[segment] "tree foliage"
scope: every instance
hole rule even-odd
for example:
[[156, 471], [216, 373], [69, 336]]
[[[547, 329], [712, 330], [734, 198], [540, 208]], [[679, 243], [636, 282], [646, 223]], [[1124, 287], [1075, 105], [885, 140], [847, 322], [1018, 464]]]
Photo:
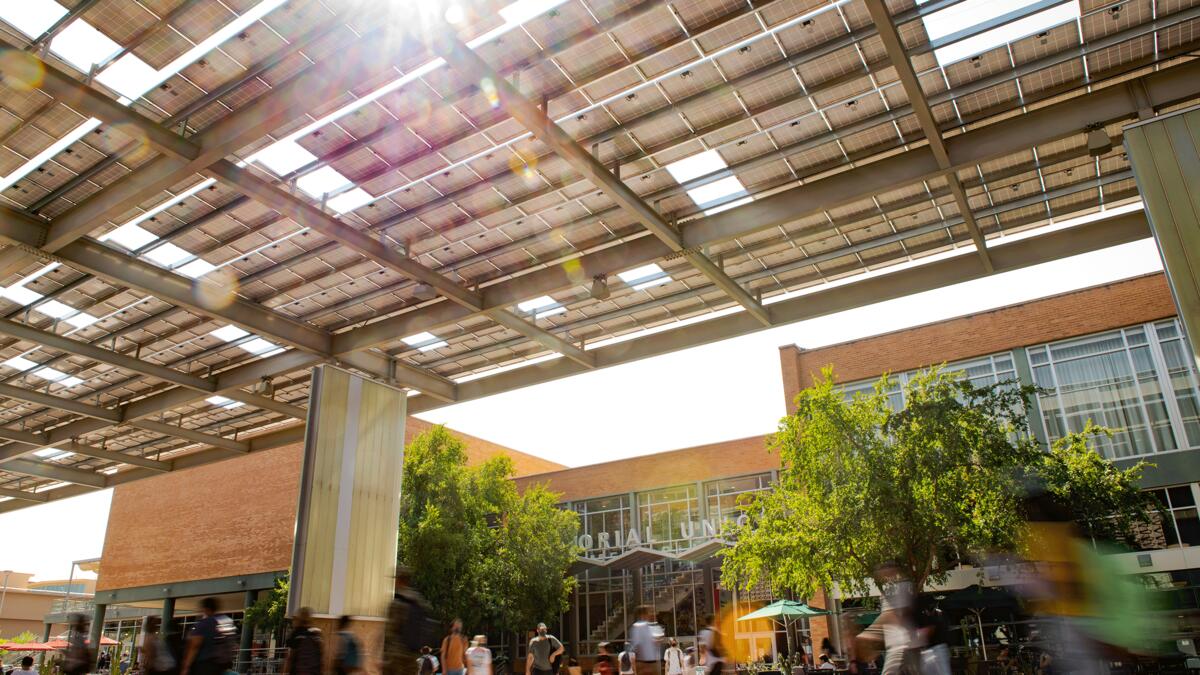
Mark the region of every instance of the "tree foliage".
[[440, 425], [418, 436], [405, 451], [399, 534], [400, 561], [413, 570], [414, 584], [443, 618], [461, 617], [469, 626], [489, 625], [513, 629], [556, 618], [564, 610], [575, 580], [566, 572], [577, 554], [574, 539], [579, 524], [575, 513], [557, 508], [556, 495], [537, 485], [519, 493], [511, 479], [515, 470], [509, 457], [495, 457], [476, 467], [467, 467], [466, 445]]
[[[1035, 390], [1004, 383], [979, 388], [955, 373], [934, 368], [911, 377], [904, 388], [905, 408], [894, 412], [887, 403], [888, 377], [881, 378], [873, 392], [848, 399], [835, 384], [831, 370], [796, 397], [796, 412], [784, 418], [770, 444], [782, 461], [777, 489], [755, 495], [748, 509], [750, 521], [735, 531], [736, 544], [724, 552], [724, 581], [747, 588], [764, 582], [776, 589], [811, 595], [836, 583], [846, 592], [863, 593], [875, 567], [893, 561], [919, 589], [929, 582], [941, 582], [963, 557], [987, 551], [1015, 551], [1022, 532], [1024, 487], [1035, 481], [1074, 504], [1081, 519], [1112, 534], [1146, 512], [1135, 489], [1140, 467], [1121, 472], [1086, 446], [1087, 434], [1067, 437], [1045, 454], [1027, 432], [1026, 402]], [[1106, 518], [1116, 508], [1125, 514], [1121, 519]]]
[[289, 577], [285, 576], [277, 579], [273, 588], [268, 592], [257, 599], [255, 603], [246, 609], [244, 619], [246, 623], [266, 632], [274, 632], [283, 626], [287, 618], [286, 613], [289, 591]]

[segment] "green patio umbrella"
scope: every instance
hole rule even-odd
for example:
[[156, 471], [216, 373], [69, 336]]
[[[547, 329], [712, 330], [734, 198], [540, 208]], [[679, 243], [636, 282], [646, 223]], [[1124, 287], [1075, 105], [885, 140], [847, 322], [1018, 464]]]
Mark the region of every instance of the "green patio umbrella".
[[779, 600], [737, 619], [737, 621], [749, 621], [761, 619], [770, 619], [783, 625], [787, 639], [789, 654], [794, 654], [792, 643], [792, 632], [790, 628], [791, 621], [796, 619], [830, 614], [827, 610], [812, 608], [803, 602], [792, 600], [785, 599]]

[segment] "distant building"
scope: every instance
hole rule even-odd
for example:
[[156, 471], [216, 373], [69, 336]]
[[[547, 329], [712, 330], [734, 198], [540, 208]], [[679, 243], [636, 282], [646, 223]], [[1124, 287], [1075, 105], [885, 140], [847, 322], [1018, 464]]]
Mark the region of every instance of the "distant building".
[[94, 592], [96, 581], [91, 579], [32, 581], [33, 574], [16, 572], [0, 571], [0, 638], [12, 638], [26, 631], [34, 633], [40, 641], [44, 636], [45, 617], [58, 611], [64, 601], [73, 598], [83, 601], [89, 600]]

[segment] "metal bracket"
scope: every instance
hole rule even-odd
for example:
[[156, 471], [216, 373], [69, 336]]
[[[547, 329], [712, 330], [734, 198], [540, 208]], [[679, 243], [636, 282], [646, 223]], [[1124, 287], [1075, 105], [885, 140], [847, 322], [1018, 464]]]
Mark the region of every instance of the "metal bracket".
[[1148, 91], [1142, 78], [1126, 81], [1126, 89], [1137, 111], [1138, 119], [1142, 121], [1152, 118], [1154, 115], [1154, 107]]

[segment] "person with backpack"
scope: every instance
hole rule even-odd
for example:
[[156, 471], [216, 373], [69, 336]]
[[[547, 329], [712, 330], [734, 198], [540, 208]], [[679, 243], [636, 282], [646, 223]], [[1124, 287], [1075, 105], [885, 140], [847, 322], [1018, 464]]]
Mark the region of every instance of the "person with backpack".
[[222, 675], [233, 667], [238, 646], [237, 629], [232, 619], [222, 614], [217, 614], [218, 605], [216, 598], [206, 597], [201, 602], [202, 618], [195, 623], [188, 637], [181, 675]]
[[492, 675], [492, 654], [490, 649], [486, 645], [487, 639], [485, 635], [475, 635], [472, 641], [472, 646], [468, 649], [466, 654], [467, 662], [467, 671], [468, 675]]
[[288, 650], [283, 666], [282, 675], [321, 675], [323, 668], [323, 660], [324, 646], [321, 631], [311, 624], [311, 609], [303, 606], [293, 619], [293, 630], [286, 643]]
[[339, 618], [337, 626], [338, 630], [338, 647], [334, 659], [334, 667], [335, 675], [352, 675], [357, 672], [364, 671], [361, 653], [361, 647], [356, 635], [349, 630], [350, 616], [344, 615]]
[[715, 614], [707, 614], [704, 620], [705, 626], [698, 635], [699, 654], [698, 665], [704, 669], [705, 675], [721, 675], [725, 665], [725, 650], [722, 643], [721, 634], [717, 626]]
[[398, 566], [395, 577], [395, 596], [389, 607], [384, 639], [384, 649], [382, 669], [382, 675], [417, 675], [421, 647], [430, 643], [436, 634], [437, 624], [431, 618], [431, 610], [421, 594], [410, 586], [411, 572], [406, 568]]
[[420, 651], [420, 656], [417, 660], [417, 671], [418, 675], [433, 675], [437, 672], [439, 664], [437, 659], [432, 653], [432, 649], [428, 646], [423, 646]]
[[92, 671], [92, 667], [96, 662], [95, 651], [87, 645], [88, 619], [82, 614], [71, 614], [66, 652], [63, 661], [63, 675], [85, 675]]
[[526, 675], [554, 675], [554, 661], [564, 653], [564, 648], [561, 642], [555, 637], [548, 634], [546, 623], [539, 623], [537, 627], [537, 633], [530, 641], [528, 647], [528, 654], [526, 660]]

